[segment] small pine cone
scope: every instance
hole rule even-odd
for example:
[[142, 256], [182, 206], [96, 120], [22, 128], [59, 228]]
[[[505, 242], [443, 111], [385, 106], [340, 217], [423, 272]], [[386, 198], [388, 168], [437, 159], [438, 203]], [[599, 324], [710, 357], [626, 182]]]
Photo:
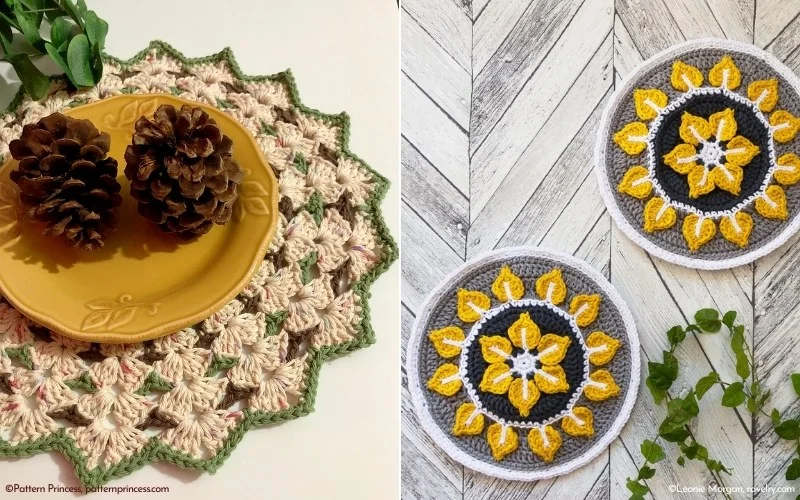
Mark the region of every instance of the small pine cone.
[[105, 237], [117, 228], [118, 208], [122, 201], [120, 193], [121, 187], [117, 179], [117, 160], [106, 156], [110, 147], [110, 135], [100, 131], [88, 120], [73, 119], [58, 112], [41, 119], [36, 123], [25, 125], [20, 138], [10, 142], [9, 149], [13, 158], [19, 161], [18, 169], [10, 173], [10, 178], [20, 187], [20, 202], [27, 207], [28, 218], [47, 224], [42, 234], [63, 237], [76, 247], [86, 250], [93, 250], [103, 246]]
[[138, 212], [165, 231], [177, 233], [180, 237], [188, 239], [208, 232], [214, 224], [224, 225], [230, 220], [234, 203], [237, 197], [237, 187], [244, 175], [244, 171], [232, 157], [232, 140], [222, 133], [215, 121], [203, 109], [184, 105], [178, 110], [170, 105], [160, 105], [151, 121], [146, 116], [137, 120], [132, 141], [125, 153], [125, 175], [131, 182], [131, 195], [138, 200]]

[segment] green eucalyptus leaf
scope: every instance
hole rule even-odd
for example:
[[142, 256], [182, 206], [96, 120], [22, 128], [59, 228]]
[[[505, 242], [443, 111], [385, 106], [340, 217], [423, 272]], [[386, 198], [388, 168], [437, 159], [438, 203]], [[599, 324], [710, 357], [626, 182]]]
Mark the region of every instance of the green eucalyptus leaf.
[[780, 437], [785, 440], [795, 440], [800, 438], [800, 421], [793, 419], [787, 419], [782, 422], [774, 428], [776, 434]]
[[72, 30], [75, 25], [65, 17], [58, 17], [52, 24], [50, 34], [50, 42], [54, 47], [58, 48], [68, 43], [72, 35]]
[[85, 2], [85, 0], [77, 0], [77, 8], [79, 13], [83, 15], [87, 14], [87, 6]]
[[25, 12], [21, 4], [14, 4], [14, 15], [21, 31], [24, 36], [32, 46], [33, 45], [37, 50], [44, 51], [44, 42], [39, 33], [39, 25], [36, 21], [36, 16], [30, 14]]
[[95, 84], [91, 68], [91, 53], [89, 41], [85, 34], [78, 34], [71, 39], [67, 51], [67, 62], [72, 75], [71, 81], [78, 87], [88, 87]]
[[733, 329], [735, 320], [736, 320], [737, 314], [735, 311], [727, 311], [723, 316], [722, 322], [729, 328]]
[[744, 391], [744, 385], [740, 382], [736, 382], [731, 384], [724, 390], [722, 400], [722, 405], [728, 407], [736, 407], [740, 405], [745, 401], [746, 395]]
[[699, 379], [696, 384], [695, 389], [698, 400], [702, 399], [702, 397], [720, 380], [718, 372], [712, 371], [707, 375]]
[[14, 68], [25, 90], [33, 99], [38, 100], [45, 96], [50, 87], [50, 81], [48, 77], [41, 73], [31, 60], [29, 54], [15, 54], [6, 57]]
[[93, 46], [95, 45], [102, 49], [104, 45], [106, 36], [108, 32], [108, 23], [98, 17], [94, 11], [89, 11], [85, 14], [86, 34], [90, 42]]
[[73, 81], [72, 73], [68, 65], [61, 52], [55, 46], [48, 42], [45, 44], [45, 48], [48, 54], [64, 71], [70, 81]]
[[641, 444], [640, 449], [641, 453], [647, 462], [653, 463], [657, 463], [665, 458], [665, 454], [662, 447], [658, 444], [650, 440], [646, 440]]
[[791, 463], [787, 469], [785, 476], [787, 480], [794, 480], [800, 478], [800, 458], [794, 458]]

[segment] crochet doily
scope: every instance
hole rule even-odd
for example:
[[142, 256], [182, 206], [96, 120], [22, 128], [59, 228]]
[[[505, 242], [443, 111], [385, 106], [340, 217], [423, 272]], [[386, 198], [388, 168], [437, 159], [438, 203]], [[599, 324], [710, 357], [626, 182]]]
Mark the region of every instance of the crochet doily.
[[164, 43], [156, 42], [127, 62], [106, 55], [103, 80], [91, 90], [69, 93], [64, 79], [54, 79], [48, 96], [35, 102], [21, 92], [0, 119], [0, 154], [7, 154], [9, 141], [19, 136], [22, 126], [56, 111], [124, 93], [168, 93], [217, 106], [233, 116], [253, 134], [280, 182], [280, 222], [267, 256], [246, 289], [220, 311], [194, 327], [157, 340], [125, 345], [88, 344], [64, 338], [28, 320], [7, 303], [0, 303], [0, 455], [21, 457], [57, 449], [68, 457], [85, 487], [97, 486], [158, 460], [213, 473], [223, 462], [249, 429], [308, 414], [312, 410], [320, 368], [324, 361], [375, 342], [367, 305], [370, 284], [396, 259], [397, 249], [382, 219], [379, 205], [389, 183], [348, 150], [348, 116], [323, 114], [302, 105], [289, 72], [263, 77], [244, 76], [229, 51], [198, 59], [188, 59]]
[[596, 166], [604, 199], [617, 223], [639, 245], [662, 259], [691, 267], [717, 269], [746, 264], [778, 247], [797, 231], [800, 221], [800, 152], [797, 137], [800, 126], [800, 81], [789, 69], [772, 56], [751, 45], [727, 40], [706, 39], [689, 41], [658, 54], [633, 71], [613, 97], [604, 114], [597, 141]]
[[423, 425], [434, 441], [456, 460], [473, 469], [497, 477], [514, 480], [536, 480], [567, 473], [595, 458], [619, 433], [631, 411], [637, 393], [639, 373], [638, 338], [632, 316], [615, 290], [599, 272], [573, 257], [543, 249], [511, 248], [486, 254], [454, 271], [428, 298], [413, 330], [408, 350], [409, 385], [416, 410]]

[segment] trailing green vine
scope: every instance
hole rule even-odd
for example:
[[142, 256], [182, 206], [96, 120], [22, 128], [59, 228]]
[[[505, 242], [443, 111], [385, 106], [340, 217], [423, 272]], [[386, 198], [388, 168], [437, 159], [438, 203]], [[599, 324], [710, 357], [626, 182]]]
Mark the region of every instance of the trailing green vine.
[[[643, 499], [650, 490], [645, 481], [655, 476], [657, 470], [652, 466], [667, 458], [661, 443], [671, 443], [678, 451], [677, 464], [684, 468], [687, 461], [700, 461], [714, 477], [719, 478], [722, 473], [730, 475], [732, 471], [720, 461], [710, 456], [707, 448], [697, 441], [689, 425], [699, 417], [700, 411], [698, 402], [717, 384], [722, 388], [721, 405], [732, 409], [745, 405], [748, 412], [757, 417], [761, 415], [768, 417], [774, 431], [780, 438], [794, 443], [794, 457], [785, 474], [788, 480], [800, 478], [800, 418], [784, 419], [776, 408], [769, 413], [763, 410], [772, 392], [763, 388], [755, 370], [750, 347], [747, 342], [744, 326], [736, 322], [737, 312], [729, 311], [720, 317], [720, 312], [713, 309], [701, 309], [694, 314], [695, 324], [671, 327], [666, 334], [670, 349], [662, 352], [662, 362], [648, 361], [648, 374], [646, 384], [656, 404], [662, 406], [666, 402], [667, 414], [659, 426], [657, 434], [641, 444], [640, 451], [645, 461], [638, 467], [636, 476], [627, 479], [627, 487], [630, 491], [632, 500]], [[729, 344], [735, 359], [735, 367], [738, 380], [724, 382], [717, 371], [713, 370], [699, 379], [683, 397], [671, 395], [670, 391], [679, 374], [680, 364], [675, 352], [678, 346], [686, 340], [688, 334], [714, 334], [719, 332], [725, 325], [730, 335]], [[800, 372], [790, 376], [795, 392], [800, 397]]]

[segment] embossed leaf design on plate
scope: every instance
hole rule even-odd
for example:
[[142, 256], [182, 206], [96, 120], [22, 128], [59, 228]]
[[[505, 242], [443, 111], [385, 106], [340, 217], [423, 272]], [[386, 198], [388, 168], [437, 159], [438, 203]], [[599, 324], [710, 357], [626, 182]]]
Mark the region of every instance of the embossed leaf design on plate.
[[19, 220], [18, 203], [18, 191], [12, 184], [0, 184], [0, 236], [4, 240], [13, 239], [19, 236], [21, 232]]
[[[235, 220], [240, 221], [244, 218], [245, 214], [248, 213], [253, 215], [266, 216], [270, 215], [270, 210], [267, 202], [269, 194], [263, 185], [257, 181], [245, 181], [239, 185], [239, 197], [234, 208], [234, 212]], [[245, 168], [245, 176], [246, 178], [251, 172]]]
[[130, 322], [139, 310], [144, 310], [150, 315], [155, 315], [158, 311], [159, 303], [138, 302], [134, 302], [131, 295], [126, 294], [121, 296], [117, 301], [109, 300], [101, 300], [90, 302], [85, 305], [92, 311], [86, 317], [81, 327], [87, 331], [96, 330], [102, 328], [112, 329], [126, 324]]
[[157, 98], [145, 101], [137, 100], [124, 105], [118, 113], [110, 113], [104, 116], [103, 120], [107, 128], [114, 129], [131, 129], [132, 136], [132, 128], [136, 120], [142, 116], [151, 117], [159, 105]]

